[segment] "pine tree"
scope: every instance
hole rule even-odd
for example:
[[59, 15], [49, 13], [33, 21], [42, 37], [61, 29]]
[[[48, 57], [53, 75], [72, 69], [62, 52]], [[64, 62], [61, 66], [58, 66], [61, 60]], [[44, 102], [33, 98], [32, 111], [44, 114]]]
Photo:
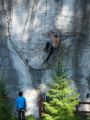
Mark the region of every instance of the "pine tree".
[[76, 105], [77, 105], [79, 101], [77, 99], [79, 95], [80, 94], [76, 94], [75, 90], [70, 87], [71, 81], [69, 80], [64, 76], [56, 76], [54, 79], [54, 83], [50, 86], [50, 90], [48, 92], [46, 96], [46, 102], [44, 103], [45, 105], [45, 113], [43, 115], [43, 120], [77, 120], [79, 119], [75, 117], [77, 117], [75, 114], [76, 109]]
[[0, 80], [0, 120], [14, 120], [14, 118], [12, 114], [12, 107], [11, 102], [6, 93], [5, 84], [6, 83], [2, 82], [4, 80]]

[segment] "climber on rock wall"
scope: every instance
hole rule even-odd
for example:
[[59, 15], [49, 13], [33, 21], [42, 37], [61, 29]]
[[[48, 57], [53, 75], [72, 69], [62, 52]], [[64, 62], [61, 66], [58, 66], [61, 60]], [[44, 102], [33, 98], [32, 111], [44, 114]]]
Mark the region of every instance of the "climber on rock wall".
[[50, 35], [52, 39], [52, 43], [48, 42], [50, 41], [47, 42], [45, 47], [44, 50], [46, 52], [48, 52], [48, 56], [46, 58], [43, 63], [48, 62], [48, 61], [50, 57], [53, 53], [58, 47], [60, 42], [60, 39], [58, 35], [51, 31], [48, 33]]

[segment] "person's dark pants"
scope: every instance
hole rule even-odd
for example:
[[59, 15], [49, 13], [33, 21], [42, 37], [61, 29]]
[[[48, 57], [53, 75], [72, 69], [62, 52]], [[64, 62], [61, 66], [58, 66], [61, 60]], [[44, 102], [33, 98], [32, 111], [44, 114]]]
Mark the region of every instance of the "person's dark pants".
[[48, 50], [49, 50], [50, 45], [51, 46], [50, 42], [47, 42], [46, 45], [45, 49]]
[[50, 58], [54, 51], [54, 49], [51, 45], [49, 53], [46, 59], [45, 60], [47, 63], [49, 59]]
[[49, 43], [51, 42], [47, 42], [46, 45], [45, 49], [48, 51], [49, 51], [49, 53], [47, 57], [44, 61], [44, 62], [48, 62], [48, 61], [50, 57], [53, 53], [55, 49], [56, 48], [52, 48], [54, 47]]
[[21, 109], [19, 109], [18, 112], [18, 120], [25, 120], [25, 111]]

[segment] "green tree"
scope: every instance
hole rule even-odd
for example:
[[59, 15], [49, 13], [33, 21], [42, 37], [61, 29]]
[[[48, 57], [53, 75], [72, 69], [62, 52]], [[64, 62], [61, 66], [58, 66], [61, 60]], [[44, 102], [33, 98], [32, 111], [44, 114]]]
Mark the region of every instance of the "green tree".
[[45, 113], [43, 115], [43, 120], [78, 120], [77, 116], [75, 114], [76, 109], [76, 105], [77, 105], [79, 101], [77, 99], [79, 95], [80, 94], [76, 94], [75, 90], [73, 89], [72, 88], [70, 85], [72, 81], [67, 79], [65, 76], [57, 76], [54, 78], [54, 82], [50, 87], [50, 89], [47, 94], [46, 97], [47, 98], [45, 104], [44, 102], [45, 106]]
[[14, 120], [14, 118], [12, 114], [12, 107], [11, 102], [6, 93], [5, 84], [6, 83], [2, 82], [4, 80], [0, 80], [0, 120]]

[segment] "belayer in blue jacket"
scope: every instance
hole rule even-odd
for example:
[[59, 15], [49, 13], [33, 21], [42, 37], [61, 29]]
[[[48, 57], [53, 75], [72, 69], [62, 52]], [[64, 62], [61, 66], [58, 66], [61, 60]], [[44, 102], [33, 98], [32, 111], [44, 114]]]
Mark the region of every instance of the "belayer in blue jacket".
[[26, 100], [24, 96], [23, 98], [23, 92], [19, 92], [18, 94], [19, 96], [16, 100], [16, 109], [18, 112], [18, 120], [25, 120], [25, 113], [27, 105], [26, 104]]

